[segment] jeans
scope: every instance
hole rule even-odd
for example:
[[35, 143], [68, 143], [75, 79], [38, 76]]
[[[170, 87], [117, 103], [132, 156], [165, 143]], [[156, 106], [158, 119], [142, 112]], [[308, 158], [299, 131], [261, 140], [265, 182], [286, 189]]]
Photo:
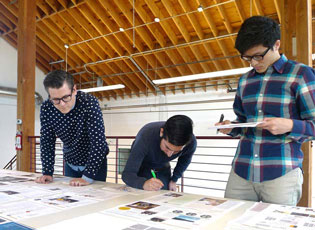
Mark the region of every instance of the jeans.
[[225, 193], [225, 197], [228, 198], [255, 201], [260, 201], [268, 203], [281, 204], [283, 205], [296, 206], [300, 199], [302, 194], [303, 174], [300, 168], [297, 168], [280, 177], [273, 180], [265, 181], [260, 183], [256, 183], [246, 180], [235, 173], [233, 169], [231, 170], [226, 189]]
[[[91, 179], [99, 181], [106, 181], [107, 173], [107, 158], [105, 158], [97, 174], [94, 178], [91, 178]], [[70, 177], [77, 178], [81, 178], [83, 174], [84, 171], [76, 171], [71, 168], [66, 162], [65, 164], [65, 176]]]

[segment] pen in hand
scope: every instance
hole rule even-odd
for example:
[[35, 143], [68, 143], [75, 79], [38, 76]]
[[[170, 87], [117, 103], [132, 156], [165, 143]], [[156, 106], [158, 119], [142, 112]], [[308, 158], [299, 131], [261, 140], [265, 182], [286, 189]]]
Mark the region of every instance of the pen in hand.
[[[221, 114], [220, 118], [219, 123], [223, 122], [224, 118], [224, 114]], [[218, 134], [220, 129], [217, 129], [217, 134]]]
[[151, 169], [151, 173], [154, 179], [155, 177], [156, 179], [156, 175], [154, 171], [154, 170]]

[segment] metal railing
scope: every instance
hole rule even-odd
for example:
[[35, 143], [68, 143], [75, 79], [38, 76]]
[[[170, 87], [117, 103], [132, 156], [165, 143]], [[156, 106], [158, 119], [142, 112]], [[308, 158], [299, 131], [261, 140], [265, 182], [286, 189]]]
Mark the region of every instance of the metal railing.
[[[227, 136], [197, 136], [197, 149], [194, 155], [191, 163], [178, 183], [181, 192], [185, 191], [191, 193], [208, 194], [210, 191], [213, 196], [223, 196], [228, 177], [231, 167], [231, 163], [234, 156], [238, 140]], [[107, 136], [107, 141], [109, 145], [110, 151], [107, 157], [108, 161], [108, 166], [107, 181], [115, 183], [124, 183], [121, 179], [121, 174], [128, 157], [128, 152], [135, 137], [136, 136]], [[28, 138], [31, 144], [31, 171], [37, 172], [41, 173], [40, 148], [39, 136], [33, 136]], [[62, 149], [64, 144], [57, 138], [56, 145], [55, 174], [63, 175], [64, 171], [64, 165]], [[171, 161], [171, 167], [174, 168], [177, 161], [178, 160]]]
[[5, 165], [3, 169], [12, 170], [16, 168], [16, 165], [17, 157], [15, 154], [12, 159]]

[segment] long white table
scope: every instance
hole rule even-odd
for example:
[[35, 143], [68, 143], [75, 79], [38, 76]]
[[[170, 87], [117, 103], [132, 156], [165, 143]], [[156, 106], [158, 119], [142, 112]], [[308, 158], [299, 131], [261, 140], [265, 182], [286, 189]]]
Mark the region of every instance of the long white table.
[[[163, 191], [153, 192], [139, 191], [139, 193], [126, 192], [125, 194], [105, 200], [85, 205], [63, 210], [50, 214], [18, 220], [15, 220], [15, 222], [34, 228], [39, 229], [43, 228], [52, 229], [69, 229], [69, 225], [71, 225], [71, 229], [87, 229], [88, 226], [92, 229], [116, 229], [111, 224], [122, 223], [127, 220], [136, 224], [141, 222], [143, 220], [133, 220], [129, 218], [123, 216], [100, 215], [96, 214], [104, 211], [115, 207], [119, 205], [128, 204], [141, 200], [146, 200], [159, 195], [165, 194], [171, 191]], [[249, 208], [254, 205], [254, 202], [243, 201], [243, 203], [239, 206], [213, 222], [202, 226], [196, 226], [196, 229], [211, 229], [220, 230], [225, 228], [228, 222], [240, 216]], [[97, 191], [106, 191], [107, 187], [109, 189], [114, 187], [121, 186], [116, 184], [99, 182], [95, 182], [94, 184], [88, 186], [91, 190], [91, 194]], [[183, 193], [182, 195], [189, 200], [196, 200], [206, 197], [203, 195], [199, 195]], [[64, 180], [65, 179], [57, 179], [48, 186], [68, 186]], [[29, 173], [14, 171], [9, 171], [10, 175], [17, 176], [27, 175]], [[38, 184], [31, 185], [28, 181], [28, 187], [34, 189], [42, 187], [43, 188], [48, 185]], [[7, 175], [8, 171], [4, 170], [0, 170], [0, 180], [3, 175]], [[169, 229], [180, 229], [173, 226], [169, 226]], [[78, 187], [76, 191], [81, 191]], [[212, 197], [210, 193], [208, 197]], [[178, 206], [179, 209], [183, 207]], [[12, 201], [12, 203], [18, 201]], [[1, 209], [1, 203], [0, 205], [0, 211]], [[118, 227], [117, 229], [122, 229]]]

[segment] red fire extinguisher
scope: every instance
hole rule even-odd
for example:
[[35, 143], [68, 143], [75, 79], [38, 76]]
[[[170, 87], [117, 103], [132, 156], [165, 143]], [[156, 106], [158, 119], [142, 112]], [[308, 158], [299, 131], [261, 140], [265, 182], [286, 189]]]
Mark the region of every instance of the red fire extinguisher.
[[22, 150], [22, 133], [21, 131], [17, 131], [16, 133], [15, 146], [16, 150]]

